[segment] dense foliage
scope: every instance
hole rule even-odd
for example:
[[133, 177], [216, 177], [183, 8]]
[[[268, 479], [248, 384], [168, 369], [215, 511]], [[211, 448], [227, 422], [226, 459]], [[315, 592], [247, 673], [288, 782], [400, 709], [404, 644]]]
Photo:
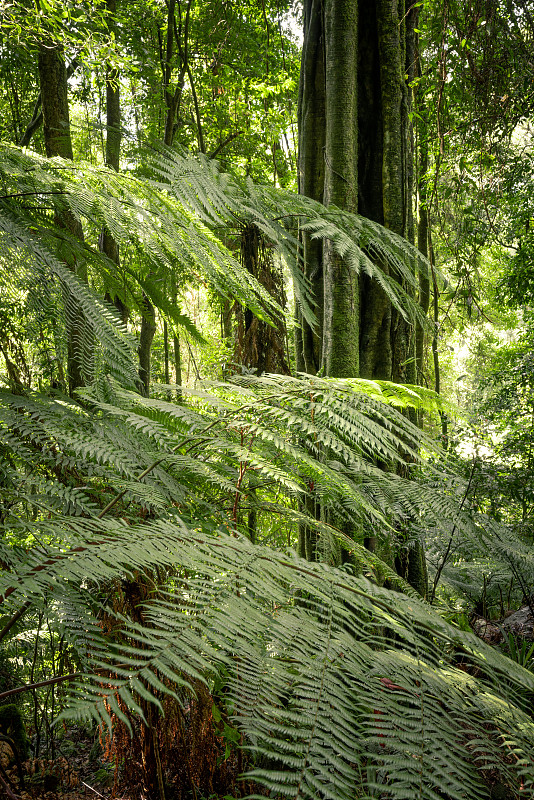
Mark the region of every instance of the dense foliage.
[[[328, 128], [318, 164], [327, 188], [320, 197], [303, 191], [303, 158], [321, 143], [319, 126], [297, 158], [298, 16], [289, 4], [206, 2], [63, 3], [41, 0], [1, 7], [0, 276], [0, 744], [0, 791], [11, 799], [69, 785], [57, 766], [72, 733], [91, 742], [101, 764], [92, 781], [100, 791], [152, 799], [251, 796], [281, 798], [518, 798], [534, 796], [532, 589], [534, 579], [532, 465], [533, 408], [531, 229], [532, 4], [429, 2], [399, 20], [407, 69], [394, 78], [370, 47], [359, 54], [359, 123], [358, 200], [329, 154], [337, 135]], [[331, 347], [320, 287], [336, 274], [355, 305], [372, 295], [388, 335], [391, 375], [410, 384], [338, 374], [331, 351], [311, 375], [298, 370], [305, 336]], [[377, 119], [386, 134], [399, 122], [404, 195], [395, 209], [387, 147], [371, 140]], [[304, 3], [304, 57], [300, 75], [300, 124], [310, 90], [310, 46], [316, 3]], [[334, 76], [343, 58], [333, 3], [327, 3], [325, 64]], [[402, 100], [402, 126], [386, 96], [390, 87]], [[506, 618], [522, 604], [526, 626], [510, 627]], [[372, 335], [362, 312], [357, 347]], [[353, 330], [346, 317], [334, 332], [340, 342]]]

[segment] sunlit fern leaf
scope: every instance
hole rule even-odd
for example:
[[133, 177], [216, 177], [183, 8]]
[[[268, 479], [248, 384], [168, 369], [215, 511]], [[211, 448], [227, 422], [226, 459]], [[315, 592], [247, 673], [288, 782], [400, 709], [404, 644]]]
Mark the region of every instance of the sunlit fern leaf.
[[[90, 504], [102, 491], [107, 499], [120, 490], [125, 496], [119, 507], [124, 515], [139, 514], [138, 505], [171, 509], [187, 506], [190, 516], [208, 512], [221, 526], [240, 527], [238, 511], [252, 501], [259, 512], [277, 516], [290, 532], [295, 529], [299, 499], [311, 490], [353, 532], [351, 536], [329, 529], [350, 550], [354, 539], [362, 541], [362, 524], [366, 521], [385, 536], [397, 520], [401, 522], [424, 514], [429, 524], [440, 525], [457, 514], [457, 498], [438, 488], [428, 488], [377, 467], [374, 458], [399, 464], [403, 452], [409, 456], [411, 473], [422, 463], [419, 454], [422, 445], [430, 453], [433, 443], [394, 407], [374, 399], [377, 387], [364, 382], [333, 381], [325, 379], [239, 376], [227, 385], [216, 383], [194, 393], [200, 406], [179, 405], [110, 387], [114, 403], [93, 401], [91, 411], [67, 400], [3, 395], [0, 402], [1, 431], [6, 445], [27, 463], [30, 474], [36, 469], [48, 468], [50, 475], [68, 475], [72, 465], [85, 476], [78, 492]], [[238, 476], [243, 469], [254, 475], [262, 491], [250, 495]], [[321, 522], [310, 516], [307, 523], [324, 537], [326, 529]], [[414, 403], [417, 393], [413, 389], [409, 400]]]

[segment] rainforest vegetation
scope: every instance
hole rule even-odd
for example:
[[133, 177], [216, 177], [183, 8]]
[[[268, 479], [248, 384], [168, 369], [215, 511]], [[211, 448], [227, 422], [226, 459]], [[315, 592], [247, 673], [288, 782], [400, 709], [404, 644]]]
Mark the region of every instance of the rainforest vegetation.
[[205, 800], [261, 797], [323, 800], [517, 800], [534, 796], [534, 0], [163, 0], [4, 0], [0, 10], [0, 796], [12, 799], [105, 797], [132, 800]]

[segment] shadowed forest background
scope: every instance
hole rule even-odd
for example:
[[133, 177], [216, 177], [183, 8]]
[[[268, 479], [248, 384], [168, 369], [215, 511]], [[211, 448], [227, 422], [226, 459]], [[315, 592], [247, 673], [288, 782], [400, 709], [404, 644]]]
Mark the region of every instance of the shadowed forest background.
[[257, 797], [338, 800], [517, 800], [534, 797], [534, 208], [533, 204], [534, 6], [531, 0], [305, 0], [295, 6], [283, 0], [108, 0], [100, 2], [0, 2], [0, 796], [15, 800], [101, 797], [134, 800], [206, 800]]

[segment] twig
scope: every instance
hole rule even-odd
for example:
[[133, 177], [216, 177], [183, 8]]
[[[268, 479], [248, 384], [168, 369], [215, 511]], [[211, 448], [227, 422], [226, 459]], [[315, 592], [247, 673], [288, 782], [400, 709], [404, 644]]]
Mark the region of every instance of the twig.
[[242, 134], [242, 131], [238, 131], [233, 133], [228, 136], [212, 151], [206, 157], [211, 160], [215, 158], [223, 148], [233, 141], [237, 137]]
[[14, 793], [11, 789], [9, 784], [7, 781], [7, 776], [2, 766], [0, 764], [0, 784], [4, 789], [6, 793], [6, 797], [10, 800], [20, 800], [19, 796]]
[[102, 798], [105, 796], [101, 794], [95, 789], [83, 781], [80, 781], [82, 785], [89, 789]]

